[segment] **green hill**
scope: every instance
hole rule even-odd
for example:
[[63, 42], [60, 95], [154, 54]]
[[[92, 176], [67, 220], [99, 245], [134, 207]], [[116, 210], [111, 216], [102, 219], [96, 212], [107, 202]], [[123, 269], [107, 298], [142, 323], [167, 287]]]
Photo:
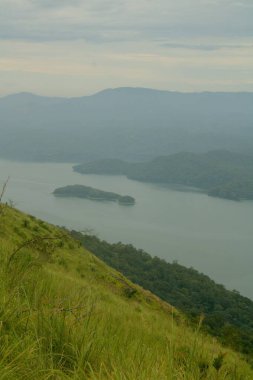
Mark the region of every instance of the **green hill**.
[[99, 240], [96, 236], [86, 235], [72, 230], [72, 235], [80, 240], [84, 246], [109, 265], [122, 273], [135, 283], [142, 286], [179, 309], [183, 312], [194, 322], [198, 321], [199, 315], [204, 314], [203, 328], [211, 334], [215, 336], [224, 344], [233, 347], [235, 350], [243, 352], [251, 360], [253, 353], [253, 301], [241, 295], [236, 291], [229, 291], [222, 285], [216, 283], [207, 276], [199, 272], [192, 268], [187, 268], [175, 262], [169, 263], [164, 260], [157, 257], [153, 257], [142, 250], [135, 249], [132, 245], [119, 243], [111, 244], [105, 241]]
[[0, 213], [0, 380], [51, 379], [152, 380], [175, 379], [179, 380], [218, 379], [249, 380], [253, 378], [253, 371], [240, 355], [218, 344], [214, 339], [200, 333], [198, 329], [192, 329], [185, 318], [172, 307], [147, 291], [132, 283], [115, 270], [110, 268], [86, 250], [63, 229], [58, 228], [1, 204]]
[[161, 156], [149, 162], [135, 163], [125, 162], [118, 160], [103, 160], [90, 162], [80, 165], [73, 166], [75, 171], [85, 174], [109, 174], [120, 175], [125, 174], [128, 178], [141, 181], [157, 183], [167, 183], [171, 185], [181, 185], [189, 187], [193, 187], [201, 189], [209, 195], [224, 198], [236, 200], [245, 199], [253, 199], [253, 157], [221, 150], [219, 151], [212, 151], [202, 154], [183, 152], [167, 156]]

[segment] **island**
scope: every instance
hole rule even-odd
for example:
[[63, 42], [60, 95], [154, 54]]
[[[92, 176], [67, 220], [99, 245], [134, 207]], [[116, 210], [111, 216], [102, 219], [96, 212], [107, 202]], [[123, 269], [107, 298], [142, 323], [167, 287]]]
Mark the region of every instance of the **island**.
[[112, 201], [117, 202], [121, 205], [135, 205], [135, 198], [128, 195], [121, 195], [113, 192], [109, 192], [90, 187], [89, 186], [79, 185], [75, 185], [69, 185], [64, 187], [56, 188], [53, 193], [56, 197], [72, 197], [83, 198], [91, 200], [100, 201]]
[[235, 201], [244, 200], [253, 200], [253, 155], [247, 155], [240, 153], [231, 152], [224, 150], [218, 150], [205, 153], [200, 153], [182, 152], [167, 156], [160, 156], [148, 162], [126, 162], [119, 160], [108, 159], [89, 162], [74, 166], [73, 170], [82, 174], [124, 175], [133, 180], [154, 183], [163, 183], [173, 186], [180, 186], [186, 189], [192, 188], [199, 189], [210, 196], [222, 198]]

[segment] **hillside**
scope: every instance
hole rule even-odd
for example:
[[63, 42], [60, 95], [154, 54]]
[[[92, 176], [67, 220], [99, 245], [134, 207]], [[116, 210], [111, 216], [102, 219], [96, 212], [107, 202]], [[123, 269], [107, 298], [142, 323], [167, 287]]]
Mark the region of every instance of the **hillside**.
[[180, 185], [202, 189], [209, 195], [224, 198], [236, 200], [245, 199], [253, 199], [253, 157], [227, 151], [212, 151], [202, 154], [183, 152], [172, 155], [159, 157], [149, 162], [135, 163], [126, 162], [118, 160], [101, 160], [74, 166], [74, 170], [80, 173], [86, 174], [109, 174], [120, 175], [125, 174], [128, 178], [141, 181], [160, 183], [167, 183], [171, 185]]
[[34, 161], [43, 161], [80, 162], [112, 157], [125, 160], [140, 161], [150, 160], [159, 155], [167, 155], [182, 151], [199, 152], [204, 152], [215, 149], [225, 149], [253, 154], [253, 112], [252, 108], [253, 98], [253, 93], [182, 93], [139, 88], [116, 88], [103, 91], [91, 96], [85, 96], [77, 98], [52, 98], [23, 93], [0, 98], [0, 112], [1, 116], [0, 131], [1, 136], [0, 145], [0, 158]]
[[0, 378], [9, 380], [30, 379], [101, 379], [130, 380], [185, 379], [191, 380], [210, 379], [249, 380], [253, 378], [253, 371], [239, 355], [221, 346], [214, 340], [190, 328], [182, 315], [170, 306], [148, 292], [133, 284], [116, 271], [107, 266], [86, 250], [63, 229], [58, 228], [2, 204], [0, 210], [0, 322]]
[[122, 273], [135, 283], [140, 285], [176, 307], [188, 316], [195, 324], [200, 315], [204, 315], [203, 328], [211, 334], [217, 337], [222, 343], [246, 354], [251, 358], [253, 354], [253, 301], [239, 294], [236, 290], [232, 291], [227, 290], [224, 286], [216, 283], [207, 276], [199, 272], [192, 268], [187, 268], [175, 262], [171, 263], [157, 257], [153, 257], [142, 250], [138, 250], [131, 245], [119, 243], [111, 244], [105, 241], [101, 241], [95, 236], [83, 234], [72, 230], [72, 235], [81, 241], [84, 246], [109, 265]]

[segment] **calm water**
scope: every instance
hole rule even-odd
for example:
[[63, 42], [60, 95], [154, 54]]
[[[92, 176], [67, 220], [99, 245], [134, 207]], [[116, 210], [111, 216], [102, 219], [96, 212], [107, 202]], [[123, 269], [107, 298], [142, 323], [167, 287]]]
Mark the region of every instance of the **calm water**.
[[[145, 184], [129, 180], [124, 177], [85, 175], [81, 175], [73, 172], [70, 164], [41, 164], [19, 163], [0, 160], [0, 184], [9, 176], [11, 177], [5, 197], [6, 202], [9, 198], [15, 202], [16, 207], [50, 222], [79, 230], [92, 229], [98, 236], [111, 242], [120, 241], [134, 245], [169, 261], [176, 260], [183, 265], [192, 266], [207, 274], [220, 283], [224, 284], [229, 288], [239, 290], [242, 294], [253, 298], [253, 202], [236, 202], [212, 198], [198, 192], [182, 192], [156, 185]], [[105, 202], [96, 202], [82, 199], [56, 198], [50, 193], [57, 187], [69, 184], [82, 184], [106, 190], [134, 196], [136, 200], [136, 206], [121, 206], [115, 203]]]

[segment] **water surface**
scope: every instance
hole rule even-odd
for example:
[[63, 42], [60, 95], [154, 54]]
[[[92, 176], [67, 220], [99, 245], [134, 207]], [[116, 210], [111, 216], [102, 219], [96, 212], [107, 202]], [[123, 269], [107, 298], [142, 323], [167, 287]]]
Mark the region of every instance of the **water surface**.
[[[220, 283], [225, 284], [228, 288], [237, 290], [253, 299], [253, 279], [252, 275], [253, 261], [253, 201], [237, 202], [209, 197], [199, 192], [183, 192], [163, 186], [136, 182], [120, 176], [109, 176], [83, 175], [73, 172], [71, 164], [51, 164], [19, 163], [0, 160], [0, 184], [10, 175], [10, 180], [5, 197], [6, 202], [9, 198], [15, 202], [16, 207], [31, 214], [55, 224], [78, 230], [92, 229], [101, 238], [113, 242], [121, 241], [125, 243], [131, 243], [135, 246], [169, 261], [177, 260], [181, 264], [193, 267], [207, 274]], [[123, 206], [113, 202], [97, 202], [85, 199], [65, 198], [54, 197], [52, 193], [55, 188], [73, 184], [81, 184], [134, 197], [137, 203], [133, 206]]]

